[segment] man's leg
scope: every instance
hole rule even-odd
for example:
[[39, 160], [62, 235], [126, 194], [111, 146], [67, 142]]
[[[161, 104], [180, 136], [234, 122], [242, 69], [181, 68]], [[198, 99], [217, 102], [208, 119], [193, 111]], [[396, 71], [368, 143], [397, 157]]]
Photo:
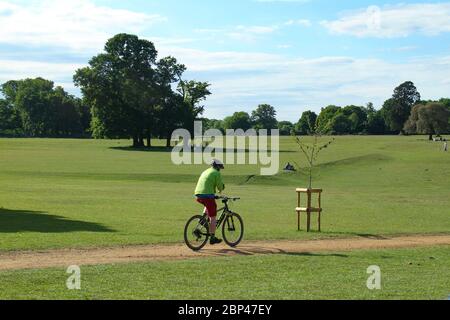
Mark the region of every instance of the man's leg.
[[209, 231], [211, 235], [215, 235], [216, 229], [217, 221], [216, 217], [210, 217], [210, 229]]
[[207, 206], [208, 215], [210, 220], [210, 230], [209, 230], [211, 238], [210, 239], [210, 244], [215, 245], [213, 244], [218, 244], [222, 242], [222, 240], [218, 239], [215, 235], [215, 234], [217, 227], [217, 217], [216, 219], [217, 211], [217, 205], [215, 199], [208, 199]]

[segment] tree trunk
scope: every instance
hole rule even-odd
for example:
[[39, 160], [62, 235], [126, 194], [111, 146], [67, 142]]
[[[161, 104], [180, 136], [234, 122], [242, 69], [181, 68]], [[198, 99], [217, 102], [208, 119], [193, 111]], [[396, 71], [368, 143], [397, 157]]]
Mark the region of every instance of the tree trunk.
[[134, 136], [133, 137], [133, 147], [136, 148], [139, 146], [139, 139], [137, 135], [136, 135]]
[[142, 147], [146, 146], [144, 144], [144, 140], [142, 135], [139, 135], [139, 138], [138, 147]]
[[151, 137], [149, 134], [146, 139], [147, 141], [147, 147], [150, 148], [152, 147], [151, 141]]
[[166, 147], [169, 148], [171, 147], [171, 136], [167, 136], [166, 141]]
[[433, 134], [429, 134], [429, 141], [432, 141], [433, 139]]

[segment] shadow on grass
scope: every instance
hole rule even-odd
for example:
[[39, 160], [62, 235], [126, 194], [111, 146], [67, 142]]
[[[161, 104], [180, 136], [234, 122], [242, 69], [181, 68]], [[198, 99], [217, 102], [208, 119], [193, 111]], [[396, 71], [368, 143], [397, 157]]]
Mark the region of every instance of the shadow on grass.
[[120, 151], [137, 152], [159, 152], [157, 153], [165, 152], [169, 153], [172, 152], [172, 148], [162, 147], [134, 147], [131, 146], [127, 147], [111, 147], [108, 149]]
[[388, 236], [386, 236], [374, 234], [358, 233], [352, 232], [335, 232], [331, 231], [329, 232], [325, 232], [311, 231], [311, 233], [324, 234], [334, 235], [341, 236], [339, 235], [346, 236], [355, 237], [368, 239], [377, 240], [388, 240], [391, 238]]
[[36, 232], [37, 233], [59, 233], [82, 232], [115, 232], [115, 230], [110, 229], [100, 224], [66, 219], [65, 217], [46, 214], [48, 213], [43, 212], [24, 210], [11, 210], [0, 208], [0, 233]]
[[213, 250], [215, 249], [205, 250], [210, 254], [221, 256], [228, 256], [233, 255], [244, 256], [267, 255], [282, 255], [310, 257], [331, 257], [348, 258], [348, 256], [343, 254], [323, 254], [307, 252], [292, 252], [276, 248], [250, 247], [246, 248], [244, 247], [241, 249], [223, 249]]

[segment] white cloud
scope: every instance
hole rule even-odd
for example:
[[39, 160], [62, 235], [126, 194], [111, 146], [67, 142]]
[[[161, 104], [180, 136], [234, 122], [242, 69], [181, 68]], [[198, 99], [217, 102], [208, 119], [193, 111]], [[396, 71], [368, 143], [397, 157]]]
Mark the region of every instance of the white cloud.
[[284, 23], [286, 24], [283, 25], [290, 26], [296, 25], [306, 27], [310, 27], [312, 26], [312, 22], [309, 20], [305, 19], [302, 19], [298, 20], [290, 20]]
[[226, 38], [234, 40], [249, 42], [253, 42], [262, 38], [265, 36], [270, 35], [284, 28], [293, 26], [310, 27], [312, 26], [312, 21], [305, 19], [301, 19], [297, 20], [289, 20], [283, 23], [276, 24], [265, 26], [258, 25], [250, 26], [240, 25], [232, 27], [223, 28], [207, 29], [196, 29], [195, 32], [207, 35], [212, 39], [216, 40], [220, 38]]
[[407, 60], [402, 63], [394, 63], [379, 59], [367, 59], [347, 57], [325, 57], [310, 59], [290, 57], [283, 55], [259, 53], [215, 52], [175, 48], [166, 48], [165, 54], [173, 54], [186, 64], [190, 71], [187, 76], [211, 82], [213, 95], [207, 101], [207, 116], [218, 118], [227, 116], [230, 112], [238, 110], [251, 111], [258, 103], [272, 103], [277, 109], [281, 120], [295, 120], [306, 107], [319, 111], [321, 107], [331, 104], [345, 105], [352, 104], [363, 105], [371, 101], [379, 107], [391, 96], [394, 88], [402, 82], [410, 80], [416, 84], [424, 98], [439, 98], [449, 92], [448, 74], [450, 74], [450, 57], [424, 57]]
[[312, 0], [254, 0], [254, 2], [267, 3], [275, 3], [279, 2], [294, 3], [307, 3], [311, 1]]
[[0, 1], [0, 43], [9, 44], [50, 46], [59, 47], [65, 47], [75, 50], [100, 50], [108, 38], [118, 32], [130, 32], [137, 33], [154, 24], [166, 21], [166, 18], [159, 15], [150, 15], [131, 11], [98, 6], [89, 0], [68, 0], [62, 1], [56, 0], [30, 1], [25, 5], [19, 5], [9, 1]]
[[366, 37], [389, 38], [405, 37], [415, 33], [432, 36], [447, 32], [450, 32], [450, 3], [445, 3], [423, 4], [401, 4], [393, 6], [385, 6], [382, 8], [375, 6], [360, 10], [344, 13], [340, 19], [332, 21], [322, 21], [321, 24], [334, 34], [346, 34], [359, 37]]
[[15, 80], [40, 77], [54, 81], [56, 85], [61, 85], [67, 90], [75, 92], [75, 86], [71, 80], [76, 70], [84, 66], [83, 64], [65, 63], [56, 63], [32, 61], [6, 60], [0, 60], [0, 84], [10, 80]]

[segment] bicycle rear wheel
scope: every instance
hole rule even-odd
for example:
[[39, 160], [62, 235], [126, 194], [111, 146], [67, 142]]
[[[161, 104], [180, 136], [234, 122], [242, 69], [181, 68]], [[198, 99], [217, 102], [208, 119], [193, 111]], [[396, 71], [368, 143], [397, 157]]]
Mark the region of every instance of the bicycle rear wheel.
[[188, 220], [184, 230], [184, 239], [186, 244], [190, 249], [194, 251], [198, 251], [202, 249], [207, 243], [209, 239], [209, 226], [208, 219], [204, 216], [197, 215]]
[[225, 243], [231, 247], [236, 247], [242, 241], [244, 234], [244, 225], [243, 220], [238, 214], [234, 213], [227, 216], [223, 224], [222, 228], [222, 232]]

